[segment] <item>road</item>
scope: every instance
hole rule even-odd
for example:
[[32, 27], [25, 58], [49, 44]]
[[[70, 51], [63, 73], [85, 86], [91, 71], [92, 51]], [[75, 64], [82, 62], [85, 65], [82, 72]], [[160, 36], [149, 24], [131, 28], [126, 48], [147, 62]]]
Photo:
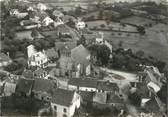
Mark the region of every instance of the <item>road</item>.
[[137, 74], [130, 73], [122, 71], [114, 70], [113, 69], [101, 68], [103, 70], [107, 72], [108, 73], [113, 74], [111, 73], [119, 75], [125, 78], [126, 79], [118, 80], [114, 78], [112, 78], [110, 79], [114, 81], [125, 82], [132, 82], [130, 81], [134, 82], [132, 81], [137, 81]]

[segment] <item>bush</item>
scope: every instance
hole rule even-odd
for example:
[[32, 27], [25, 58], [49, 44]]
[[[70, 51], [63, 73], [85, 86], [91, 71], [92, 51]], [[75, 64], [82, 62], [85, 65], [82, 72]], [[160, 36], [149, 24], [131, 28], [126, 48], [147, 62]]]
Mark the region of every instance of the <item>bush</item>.
[[100, 26], [101, 28], [105, 28], [105, 24], [101, 24]]

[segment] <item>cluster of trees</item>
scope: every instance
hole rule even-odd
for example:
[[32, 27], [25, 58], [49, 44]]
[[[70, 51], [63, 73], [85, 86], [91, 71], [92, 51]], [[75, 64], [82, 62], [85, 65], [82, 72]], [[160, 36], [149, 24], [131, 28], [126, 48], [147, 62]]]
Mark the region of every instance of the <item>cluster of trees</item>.
[[[164, 72], [164, 69], [166, 65], [166, 63], [162, 61], [156, 59], [156, 58], [149, 56], [145, 56], [145, 53], [142, 51], [133, 52], [131, 49], [125, 50], [122, 48], [121, 47], [115, 50], [113, 50], [113, 56], [114, 57], [110, 58], [110, 49], [105, 45], [99, 45], [96, 44], [88, 46], [88, 48], [93, 56], [93, 58], [97, 58], [95, 59], [93, 59], [93, 63], [95, 63], [95, 65], [102, 66], [107, 66], [109, 68], [115, 69], [119, 69], [125, 71], [133, 72], [142, 71], [143, 69], [143, 67], [139, 65], [157, 66], [156, 67], [161, 71], [159, 72]], [[81, 40], [82, 45], [84, 42], [84, 40]], [[121, 45], [122, 47], [122, 42]]]
[[113, 52], [113, 58], [110, 62], [109, 67], [112, 68], [124, 70], [129, 71], [138, 71], [142, 69], [139, 67], [140, 61], [135, 57], [134, 56], [134, 55], [131, 49], [129, 49], [126, 51], [125, 51], [121, 48]]
[[147, 2], [142, 4], [146, 5], [146, 7], [142, 7], [139, 9], [147, 11], [149, 14], [159, 14], [159, 15], [165, 12], [166, 12], [166, 5], [159, 4], [159, 5], [154, 2]]
[[144, 69], [140, 66], [139, 66], [140, 64], [145, 65], [153, 66], [153, 65], [157, 67], [161, 71], [159, 72], [163, 72], [164, 68], [166, 65], [166, 63], [158, 60], [156, 58], [149, 56], [150, 57], [146, 57], [144, 52], [142, 51], [138, 51], [134, 53], [133, 53], [131, 49], [125, 50], [121, 48], [118, 49], [113, 51], [113, 57], [110, 61], [109, 66], [110, 68], [126, 70], [127, 71], [132, 71], [134, 72], [143, 70]]
[[51, 38], [44, 38], [42, 39], [37, 39], [33, 40], [32, 44], [34, 45], [36, 50], [38, 51], [42, 51], [44, 48], [44, 50], [50, 48], [54, 47], [55, 45], [55, 39]]
[[16, 39], [12, 39], [6, 38], [3, 40], [3, 47], [2, 45], [3, 49], [2, 51], [5, 53], [9, 52], [10, 57], [13, 59], [15, 59], [17, 55], [17, 53], [22, 53], [24, 55], [28, 54], [27, 53], [27, 49], [26, 51], [27, 46], [31, 43], [30, 40], [26, 39], [20, 40]]
[[12, 39], [6, 38], [3, 40], [3, 47], [2, 45], [3, 49], [2, 52], [7, 53], [9, 53], [9, 56], [14, 60], [11, 64], [4, 68], [5, 70], [10, 72], [14, 74], [21, 74], [24, 69], [27, 65], [27, 47], [30, 43], [31, 42], [27, 39], [20, 40], [16, 39]]
[[17, 109], [17, 111], [20, 115], [37, 116], [37, 114], [38, 110], [42, 108], [42, 107], [49, 106], [48, 103], [41, 101], [34, 99], [36, 98], [28, 97], [19, 96], [16, 94], [11, 95], [13, 96], [7, 97], [3, 97], [2, 100], [2, 105], [1, 105], [3, 109], [10, 109], [16, 111]]
[[144, 27], [143, 26], [139, 26], [138, 25], [137, 30], [141, 35], [144, 35], [146, 32]]
[[111, 54], [110, 50], [107, 46], [103, 44], [103, 45], [94, 44], [89, 46], [88, 47], [89, 51], [90, 50], [92, 55], [96, 58], [96, 63], [95, 61], [96, 65], [100, 65], [105, 66], [107, 65], [110, 58], [110, 54]]

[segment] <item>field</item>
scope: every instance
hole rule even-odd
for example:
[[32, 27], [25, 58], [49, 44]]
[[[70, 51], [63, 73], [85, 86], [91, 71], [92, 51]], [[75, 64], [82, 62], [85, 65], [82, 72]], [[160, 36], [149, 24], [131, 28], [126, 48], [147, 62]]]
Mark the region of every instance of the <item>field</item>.
[[88, 28], [92, 28], [97, 27], [101, 28], [102, 23], [105, 27], [106, 28], [107, 28], [117, 31], [124, 31], [133, 32], [137, 32], [137, 31], [136, 27], [129, 25], [124, 25], [124, 26], [119, 23], [115, 22], [111, 22], [107, 23], [106, 21], [102, 20], [98, 20], [94, 21], [90, 21], [85, 23], [88, 25]]
[[134, 51], [142, 50], [147, 54], [145, 55], [152, 56], [158, 58], [158, 59], [166, 62], [167, 64], [168, 62], [168, 40], [167, 36], [168, 36], [167, 30], [168, 26], [164, 24], [157, 24], [150, 28], [147, 28], [146, 30], [146, 34], [143, 36], [134, 33], [127, 35], [125, 33], [121, 33], [121, 35], [118, 35], [118, 32], [106, 31], [101, 31], [104, 32], [104, 37], [105, 39], [110, 41], [113, 45], [113, 47], [117, 47], [120, 41], [124, 42], [123, 43], [123, 47], [126, 48], [130, 48]]
[[145, 18], [134, 16], [126, 18], [125, 18], [120, 21], [127, 24], [139, 25], [140, 26], [145, 26], [147, 24], [151, 24], [149, 23], [153, 24], [155, 22], [153, 21]]

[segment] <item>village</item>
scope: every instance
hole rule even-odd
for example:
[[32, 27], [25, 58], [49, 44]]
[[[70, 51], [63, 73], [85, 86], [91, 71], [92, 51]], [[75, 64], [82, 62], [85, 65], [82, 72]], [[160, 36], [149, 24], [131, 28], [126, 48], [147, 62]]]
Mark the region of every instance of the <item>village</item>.
[[53, 0], [49, 2], [45, 1], [27, 0], [5, 0], [1, 2], [1, 15], [0, 19], [1, 23], [0, 62], [0, 112], [1, 116], [36, 116], [40, 117], [44, 116], [63, 117], [155, 117], [166, 117], [168, 107], [166, 107], [168, 100], [167, 96], [168, 60], [168, 42], [167, 35], [168, 15], [166, 11], [166, 2], [158, 3], [146, 1], [127, 3], [128, 0], [123, 2], [107, 3], [105, 1], [93, 2], [85, 4], [85, 2], [77, 1], [83, 3], [83, 6], [70, 4], [63, 6]]

